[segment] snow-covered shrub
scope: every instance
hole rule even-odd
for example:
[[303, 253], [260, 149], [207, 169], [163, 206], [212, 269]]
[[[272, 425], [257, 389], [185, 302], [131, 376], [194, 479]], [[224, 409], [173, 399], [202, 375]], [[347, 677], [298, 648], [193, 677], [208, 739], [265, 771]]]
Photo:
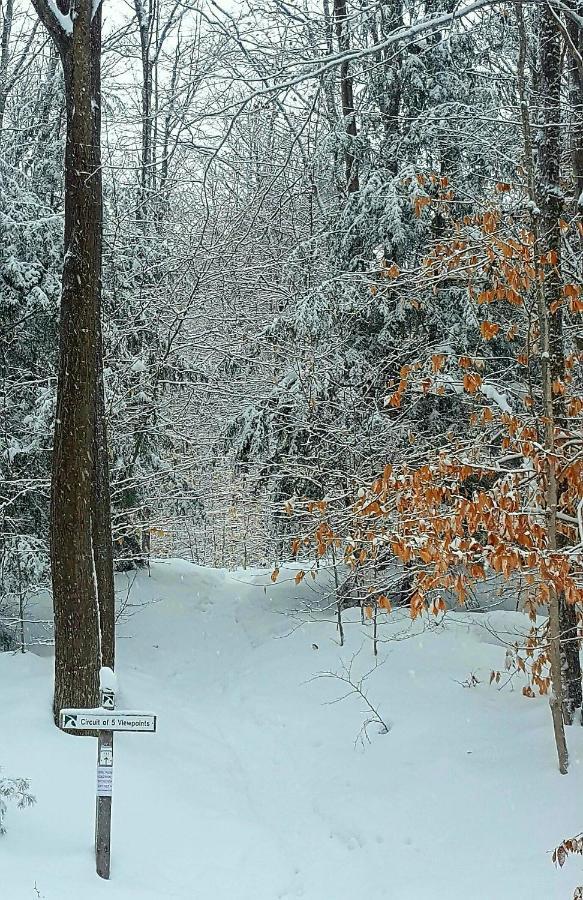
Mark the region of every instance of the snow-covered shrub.
[[24, 809], [33, 805], [36, 801], [35, 797], [30, 793], [30, 783], [28, 779], [18, 778], [5, 778], [0, 776], [0, 835], [6, 834], [5, 819], [8, 801], [15, 803], [18, 809]]

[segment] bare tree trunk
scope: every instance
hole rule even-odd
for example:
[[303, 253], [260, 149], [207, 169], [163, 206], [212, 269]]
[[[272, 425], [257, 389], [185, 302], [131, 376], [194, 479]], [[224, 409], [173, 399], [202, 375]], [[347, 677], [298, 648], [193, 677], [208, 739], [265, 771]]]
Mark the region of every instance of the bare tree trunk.
[[[549, 417], [554, 428], [566, 427], [564, 404], [560, 393], [553, 394], [552, 385], [565, 381], [565, 364], [562, 311], [561, 246], [560, 220], [563, 208], [560, 174], [561, 146], [561, 79], [562, 59], [560, 34], [555, 16], [550, 6], [542, 6], [540, 16], [540, 56], [541, 140], [539, 148], [539, 196], [542, 254], [553, 263], [548, 266], [543, 285], [546, 323], [541, 322], [541, 328], [546, 327], [549, 359], [543, 356], [543, 390], [548, 391], [547, 382], [550, 378], [550, 399], [545, 396], [547, 429]], [[562, 593], [558, 596], [560, 649], [564, 699], [563, 705], [566, 724], [571, 724], [582, 703], [581, 671], [575, 607], [567, 603]], [[554, 539], [556, 547], [564, 546], [565, 542], [554, 523]], [[552, 513], [556, 518], [561, 490], [557, 484]], [[553, 432], [552, 448], [556, 439]]]
[[[550, 546], [556, 547], [557, 494], [556, 469], [553, 456], [555, 431], [549, 335], [549, 312], [541, 279], [536, 284], [536, 292], [542, 356], [541, 361], [541, 382], [543, 397], [543, 411], [545, 415], [545, 447], [547, 451], [546, 492], [547, 531]], [[552, 686], [550, 705], [560, 773], [566, 774], [568, 767], [568, 754], [564, 724], [563, 672], [561, 666], [559, 599], [553, 584], [549, 589], [549, 636], [548, 651], [550, 662]], [[518, 0], [515, 5], [519, 34], [518, 85], [529, 196], [531, 203], [531, 219], [534, 238], [535, 258], [540, 258], [542, 250], [540, 214], [537, 198], [533, 143], [527, 97], [525, 72], [527, 47], [527, 38], [522, 3]]]
[[[571, 114], [571, 154], [574, 188], [574, 212], [583, 209], [583, 44], [583, 28], [569, 17], [566, 17], [566, 26], [569, 42], [567, 48], [569, 63], [569, 102]], [[581, 17], [583, 14], [583, 3], [579, 0], [575, 0], [570, 5]]]
[[139, 29], [142, 75], [141, 102], [142, 135], [140, 165], [140, 191], [137, 217], [139, 221], [146, 220], [146, 208], [149, 198], [153, 156], [152, 149], [153, 120], [152, 115], [153, 77], [153, 64], [151, 58], [152, 32], [155, 9], [154, 4], [145, 0], [133, 0]]
[[[99, 611], [101, 665], [114, 669], [115, 657], [115, 589], [113, 571], [113, 546], [111, 528], [111, 506], [107, 427], [103, 373], [103, 358], [104, 354], [101, 315], [101, 295], [102, 253], [100, 233], [99, 253], [93, 261], [98, 277], [99, 284], [94, 297], [96, 360], [96, 389], [93, 455], [92, 538]], [[100, 156], [101, 135], [101, 7], [96, 14], [91, 33], [92, 81], [91, 85], [93, 144]], [[100, 213], [99, 220], [100, 232], [102, 228], [102, 172], [100, 164], [95, 173], [95, 188], [99, 198]]]
[[[109, 492], [103, 403], [101, 327], [102, 193], [100, 147], [100, 97], [101, 11], [92, 0], [74, 0], [70, 16], [68, 3], [59, 5], [60, 18], [46, 0], [33, 0], [35, 8], [57, 45], [63, 65], [67, 116], [65, 163], [65, 227], [61, 301], [59, 370], [53, 455], [50, 534], [55, 628], [55, 685], [53, 710], [56, 718], [62, 707], [96, 706], [98, 699], [98, 672], [102, 649], [99, 623], [103, 609], [106, 632], [112, 611], [111, 535], [109, 517]], [[112, 635], [105, 634], [104, 648], [112, 661]]]
[[14, 4], [13, 0], [6, 0], [5, 6], [2, 6], [2, 28], [0, 40], [0, 141], [2, 136], [4, 116], [9, 87], [8, 82], [9, 46], [11, 32], [13, 19], [13, 8]]
[[[347, 144], [345, 151], [346, 187], [349, 194], [359, 191], [359, 182], [358, 167], [353, 146], [357, 136], [357, 130], [354, 105], [353, 80], [350, 70], [350, 65], [348, 61], [343, 61], [340, 66], [340, 82], [341, 100]], [[344, 53], [350, 50], [350, 37], [349, 33], [346, 0], [334, 0], [334, 11], [335, 25], [339, 51]]]

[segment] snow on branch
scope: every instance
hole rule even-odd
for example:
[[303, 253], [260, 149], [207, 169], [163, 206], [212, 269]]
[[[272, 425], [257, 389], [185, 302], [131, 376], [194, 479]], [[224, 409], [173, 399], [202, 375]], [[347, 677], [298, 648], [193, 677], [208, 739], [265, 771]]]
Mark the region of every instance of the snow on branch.
[[505, 395], [496, 389], [495, 386], [488, 382], [482, 382], [479, 388], [480, 392], [489, 400], [495, 404], [500, 410], [507, 413], [511, 413], [512, 409]]
[[65, 34], [71, 35], [73, 31], [73, 20], [70, 12], [67, 14], [62, 13], [57, 4], [56, 0], [43, 0], [49, 13], [54, 19], [55, 21]]

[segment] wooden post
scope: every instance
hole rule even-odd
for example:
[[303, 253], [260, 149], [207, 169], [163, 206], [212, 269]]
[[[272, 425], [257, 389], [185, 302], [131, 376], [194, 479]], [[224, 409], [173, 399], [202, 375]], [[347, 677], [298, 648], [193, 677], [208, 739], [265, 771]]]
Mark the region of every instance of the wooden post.
[[59, 718], [60, 726], [63, 730], [73, 732], [98, 732], [95, 838], [96, 871], [101, 878], [110, 879], [112, 790], [113, 782], [113, 734], [116, 730], [137, 733], [144, 732], [155, 733], [157, 726], [157, 716], [149, 712], [115, 710], [115, 678], [111, 669], [106, 668], [101, 669], [100, 679], [102, 687], [100, 691], [101, 707], [97, 709], [66, 708], [61, 710]]
[[[112, 790], [113, 776], [113, 731], [98, 731], [96, 816], [95, 829], [95, 846], [96, 868], [97, 874], [104, 879], [110, 878]], [[101, 690], [101, 707], [108, 710], [113, 710], [115, 706], [115, 696], [112, 690]]]

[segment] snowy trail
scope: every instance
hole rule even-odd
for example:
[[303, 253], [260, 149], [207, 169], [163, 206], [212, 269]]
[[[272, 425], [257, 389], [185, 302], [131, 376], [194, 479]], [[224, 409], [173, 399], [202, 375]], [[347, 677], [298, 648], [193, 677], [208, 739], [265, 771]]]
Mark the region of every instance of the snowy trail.
[[[409, 639], [382, 644], [380, 665], [367, 682], [367, 691], [391, 725], [389, 735], [370, 730], [371, 744], [354, 746], [365, 712], [355, 698], [332, 704], [344, 692], [341, 684], [328, 679], [312, 680], [318, 672], [336, 670], [364, 645], [354, 665], [364, 673], [374, 666], [367, 635], [356, 625], [348, 630], [348, 646], [341, 651], [332, 624], [319, 619], [299, 626], [287, 614], [299, 592], [289, 571], [282, 570], [281, 584], [272, 585], [268, 575], [228, 574], [175, 561], [152, 566], [152, 578], [140, 573], [132, 587], [133, 614], [121, 625], [117, 669], [121, 687], [120, 705], [152, 708], [160, 715], [157, 735], [116, 735], [112, 878], [106, 885], [93, 874], [92, 846], [95, 741], [62, 735], [49, 723], [51, 659], [0, 654], [0, 760], [8, 774], [30, 775], [38, 802], [31, 812], [9, 811], [7, 837], [0, 842], [0, 900], [211, 900], [512, 900], [567, 900], [583, 876], [583, 867], [572, 859], [560, 873], [551, 864], [549, 852], [563, 838], [583, 828], [582, 730], [569, 731], [573, 772], [565, 779], [557, 773], [547, 705], [543, 699], [525, 700], [518, 689], [499, 692], [487, 685], [488, 672], [503, 665], [504, 651], [471, 616], [451, 616], [445, 627], [427, 632], [398, 614], [382, 632], [387, 637], [409, 633]], [[470, 690], [459, 685], [474, 670], [482, 683]], [[511, 630], [518, 618], [501, 612], [497, 619]]]

